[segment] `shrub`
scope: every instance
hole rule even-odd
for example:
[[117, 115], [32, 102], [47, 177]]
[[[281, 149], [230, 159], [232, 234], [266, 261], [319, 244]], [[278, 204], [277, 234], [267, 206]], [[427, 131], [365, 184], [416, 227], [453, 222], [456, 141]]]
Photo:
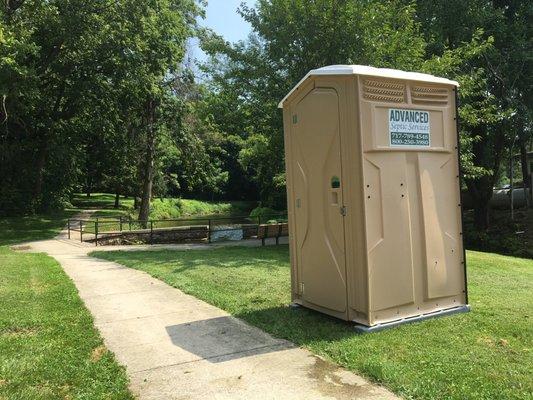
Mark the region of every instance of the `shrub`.
[[183, 213], [183, 201], [180, 199], [154, 199], [151, 204], [150, 218], [155, 220], [166, 219], [176, 219], [182, 217]]
[[261, 217], [262, 222], [271, 223], [275, 223], [282, 222], [286, 221], [286, 217], [285, 219], [283, 213], [285, 212], [276, 210], [268, 207], [258, 207], [253, 209], [250, 213], [250, 218], [256, 218]]

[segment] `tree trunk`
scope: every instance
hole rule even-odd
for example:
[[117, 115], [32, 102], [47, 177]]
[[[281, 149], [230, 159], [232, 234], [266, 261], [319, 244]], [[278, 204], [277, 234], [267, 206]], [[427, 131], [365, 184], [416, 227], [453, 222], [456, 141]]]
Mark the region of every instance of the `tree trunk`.
[[484, 231], [488, 228], [489, 224], [489, 212], [488, 201], [483, 204], [477, 203], [474, 208], [474, 223], [476, 230], [480, 231]]
[[[484, 175], [478, 178], [466, 180], [468, 190], [474, 203], [474, 226], [477, 231], [486, 231], [490, 224], [489, 213], [489, 202], [492, 197], [494, 184], [498, 176], [501, 165], [502, 155], [505, 145], [505, 138], [506, 128], [501, 123], [491, 137], [487, 135], [487, 128], [484, 124], [472, 128], [473, 135], [483, 138], [473, 143], [472, 148], [474, 165], [483, 167], [491, 171], [491, 175]], [[487, 151], [487, 146], [490, 146], [490, 151]]]
[[[509, 156], [509, 171], [510, 189], [509, 193], [510, 203], [510, 215], [512, 221], [514, 218], [514, 165], [513, 160], [514, 162], [513, 151], [513, 146], [512, 144], [510, 149]], [[514, 140], [513, 143], [514, 145]]]
[[[490, 179], [486, 176], [473, 180], [466, 180], [467, 189], [473, 203], [474, 215], [474, 227], [479, 232], [487, 230], [489, 226], [489, 203], [492, 193], [492, 186], [490, 186]], [[490, 193], [488, 189], [488, 188], [490, 188]]]
[[147, 122], [147, 129], [146, 146], [143, 167], [143, 178], [139, 216], [138, 218], [144, 226], [149, 217], [150, 208], [150, 204], [152, 196], [153, 179], [154, 175], [155, 143], [156, 136], [155, 131], [155, 111], [156, 107], [153, 99], [150, 99], [147, 104], [146, 108]]
[[44, 179], [44, 172], [46, 164], [48, 153], [48, 146], [45, 139], [40, 141], [41, 145], [38, 153], [36, 162], [35, 167], [35, 180], [33, 190], [33, 200], [39, 208], [43, 205], [41, 203], [42, 199], [42, 190]]
[[[523, 179], [523, 184], [526, 203], [526, 207], [530, 207], [532, 203], [532, 199], [533, 191], [531, 187], [531, 178], [528, 172], [528, 164], [527, 155], [526, 140], [520, 140], [520, 154], [521, 168]], [[527, 191], [529, 187], [529, 192]]]
[[120, 204], [120, 195], [117, 190], [115, 195], [115, 199], [114, 206], [115, 209], [118, 209]]

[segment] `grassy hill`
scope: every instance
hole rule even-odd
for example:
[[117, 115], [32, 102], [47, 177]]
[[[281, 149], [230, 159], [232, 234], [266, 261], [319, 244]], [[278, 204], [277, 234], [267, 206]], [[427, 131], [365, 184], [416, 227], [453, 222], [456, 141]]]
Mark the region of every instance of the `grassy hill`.
[[[206, 201], [189, 199], [173, 198], [167, 198], [163, 199], [157, 198], [152, 201], [150, 215], [150, 219], [170, 219], [187, 217], [192, 216], [217, 215], [248, 215], [251, 210], [256, 206], [256, 202], [250, 201]], [[72, 202], [75, 207], [82, 209], [99, 209], [99, 211], [93, 214], [93, 217], [131, 216], [135, 218], [137, 215], [137, 210], [133, 210], [134, 202], [133, 198], [120, 197], [120, 204], [118, 209], [114, 209], [115, 195], [104, 193], [95, 193], [88, 197], [82, 193], [75, 196]]]

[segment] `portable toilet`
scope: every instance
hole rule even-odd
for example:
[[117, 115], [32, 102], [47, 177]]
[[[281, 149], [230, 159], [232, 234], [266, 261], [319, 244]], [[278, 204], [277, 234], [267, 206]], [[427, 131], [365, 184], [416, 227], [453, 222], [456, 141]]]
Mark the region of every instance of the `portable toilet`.
[[334, 65], [310, 71], [279, 104], [283, 111], [290, 242], [292, 297], [294, 303], [355, 323], [358, 330], [370, 331], [405, 322], [468, 310], [465, 256], [462, 237], [457, 107], [457, 82], [425, 74], [355, 65]]

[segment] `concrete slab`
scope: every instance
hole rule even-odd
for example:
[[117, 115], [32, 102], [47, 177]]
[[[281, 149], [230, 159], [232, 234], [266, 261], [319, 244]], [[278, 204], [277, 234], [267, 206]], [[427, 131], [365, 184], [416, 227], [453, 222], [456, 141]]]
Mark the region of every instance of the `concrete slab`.
[[175, 289], [145, 273], [110, 262], [93, 259], [87, 255], [94, 247], [73, 244], [69, 241], [61, 239], [30, 243], [31, 251], [45, 252], [56, 258], [76, 285], [83, 300], [95, 319], [95, 324], [103, 336], [106, 345], [126, 368], [130, 379], [131, 390], [141, 399], [189, 399], [244, 399], [248, 400], [263, 399], [398, 399], [393, 394], [381, 387], [371, 384], [362, 378], [319, 358], [287, 341], [274, 338], [257, 328], [253, 327], [217, 308]]

